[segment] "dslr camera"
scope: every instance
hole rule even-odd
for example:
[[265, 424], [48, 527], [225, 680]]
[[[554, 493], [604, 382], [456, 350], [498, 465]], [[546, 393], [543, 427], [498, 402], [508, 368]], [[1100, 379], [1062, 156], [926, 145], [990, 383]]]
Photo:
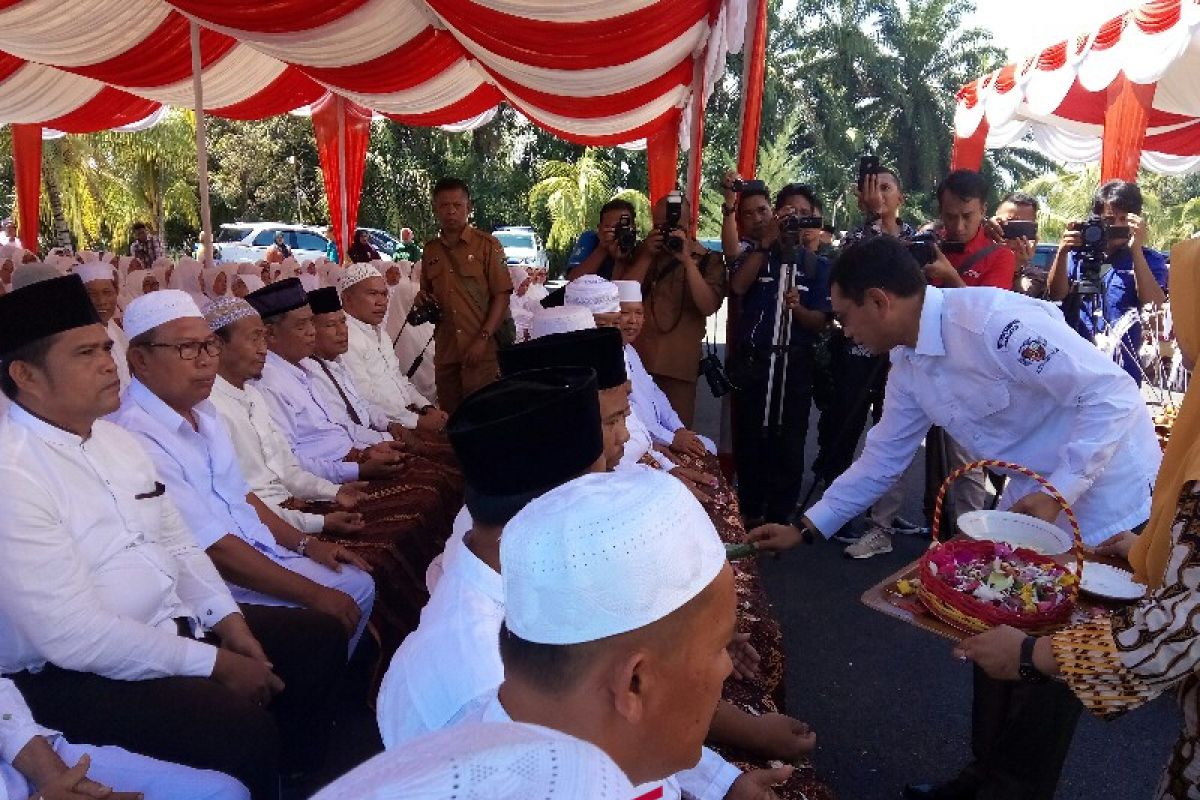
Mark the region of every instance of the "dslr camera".
[[622, 214], [618, 222], [614, 228], [614, 238], [620, 253], [626, 256], [633, 252], [636, 246], [636, 231], [631, 216], [627, 214]]
[[766, 185], [763, 181], [754, 179], [744, 180], [739, 178], [732, 181], [728, 184], [728, 188], [734, 192], [740, 194], [748, 190], [756, 190], [767, 191]]
[[1082, 222], [1076, 223], [1075, 228], [1081, 235], [1081, 244], [1072, 250], [1078, 254], [1080, 268], [1078, 280], [1072, 288], [1073, 292], [1080, 295], [1095, 295], [1103, 293], [1102, 268], [1108, 259], [1108, 245], [1112, 239], [1127, 239], [1129, 235], [1129, 227], [1109, 225], [1101, 216], [1092, 215]]
[[441, 322], [443, 314], [439, 304], [431, 298], [427, 298], [423, 303], [413, 305], [406, 316], [406, 323], [414, 327], [428, 323], [437, 324]]
[[663, 248], [674, 254], [679, 254], [683, 252], [685, 245], [685, 239], [681, 234], [674, 231], [679, 227], [682, 217], [682, 207], [683, 201], [682, 194], [678, 191], [673, 191], [667, 196], [666, 211], [666, 218], [660, 230], [663, 236]]
[[937, 258], [938, 237], [933, 232], [925, 232], [915, 236], [906, 243], [906, 248], [910, 254], [922, 268], [935, 262]]

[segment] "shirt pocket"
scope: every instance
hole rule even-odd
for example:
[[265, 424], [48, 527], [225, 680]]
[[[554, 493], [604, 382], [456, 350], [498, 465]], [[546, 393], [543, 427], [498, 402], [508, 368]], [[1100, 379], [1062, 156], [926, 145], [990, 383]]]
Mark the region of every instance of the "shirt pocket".
[[998, 416], [1008, 409], [1011, 403], [1011, 396], [1007, 385], [999, 380], [965, 380], [961, 394], [956, 393], [954, 401], [959, 410], [954, 414], [966, 425], [955, 426], [965, 428], [965, 431], [959, 431], [957, 438], [979, 444], [996, 441], [1003, 439], [1006, 429], [1004, 422]]

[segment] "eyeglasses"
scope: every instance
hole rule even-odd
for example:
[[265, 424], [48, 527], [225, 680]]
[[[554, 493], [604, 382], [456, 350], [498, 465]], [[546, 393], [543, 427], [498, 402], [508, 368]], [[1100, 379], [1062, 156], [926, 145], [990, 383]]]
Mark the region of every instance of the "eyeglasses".
[[196, 360], [199, 356], [201, 349], [211, 357], [216, 357], [220, 355], [223, 349], [223, 344], [220, 339], [215, 337], [204, 341], [192, 341], [175, 344], [165, 343], [146, 343], [142, 346], [162, 348], [173, 348], [177, 350], [180, 358], [185, 361]]

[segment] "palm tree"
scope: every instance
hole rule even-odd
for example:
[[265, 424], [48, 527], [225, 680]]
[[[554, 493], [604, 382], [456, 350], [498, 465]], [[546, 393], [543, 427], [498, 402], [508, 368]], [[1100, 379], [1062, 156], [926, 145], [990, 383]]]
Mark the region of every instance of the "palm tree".
[[546, 247], [561, 252], [568, 251], [582, 232], [595, 224], [600, 209], [613, 195], [613, 179], [607, 164], [591, 147], [573, 162], [554, 160], [543, 163], [539, 171], [540, 179], [529, 193], [530, 214], [534, 215], [538, 206], [544, 206], [549, 213], [551, 225]]

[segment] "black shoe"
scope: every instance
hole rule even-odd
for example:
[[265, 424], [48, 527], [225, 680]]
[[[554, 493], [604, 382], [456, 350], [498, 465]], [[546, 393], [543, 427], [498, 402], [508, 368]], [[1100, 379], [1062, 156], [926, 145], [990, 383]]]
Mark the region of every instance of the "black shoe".
[[841, 528], [831, 537], [834, 541], [845, 544], [853, 544], [857, 542], [863, 534], [862, 530], [857, 528], [852, 522], [846, 524]]

